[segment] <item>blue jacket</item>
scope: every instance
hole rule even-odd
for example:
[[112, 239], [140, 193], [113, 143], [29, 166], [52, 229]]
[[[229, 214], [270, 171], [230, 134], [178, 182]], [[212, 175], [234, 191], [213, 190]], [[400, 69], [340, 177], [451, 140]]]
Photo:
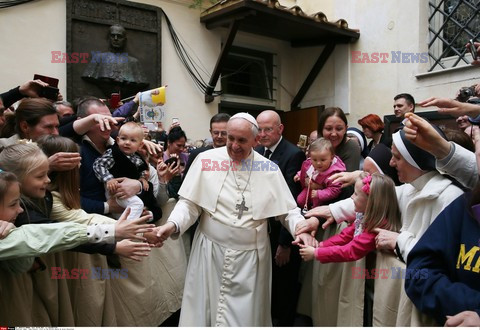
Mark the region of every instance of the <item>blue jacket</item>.
[[93, 164], [97, 158], [101, 156], [101, 155], [91, 144], [86, 141], [82, 141], [80, 151], [81, 156], [80, 177], [81, 181], [80, 185], [81, 201], [82, 209], [89, 213], [105, 214], [104, 202], [106, 202], [105, 191], [103, 183], [98, 180], [93, 170]]
[[480, 314], [480, 220], [473, 217], [469, 204], [470, 194], [464, 194], [455, 200], [441, 212], [408, 255], [407, 266], [407, 277], [405, 281], [406, 293], [420, 311], [434, 317], [441, 326], [445, 323], [447, 315], [452, 316], [463, 311], [475, 311]]

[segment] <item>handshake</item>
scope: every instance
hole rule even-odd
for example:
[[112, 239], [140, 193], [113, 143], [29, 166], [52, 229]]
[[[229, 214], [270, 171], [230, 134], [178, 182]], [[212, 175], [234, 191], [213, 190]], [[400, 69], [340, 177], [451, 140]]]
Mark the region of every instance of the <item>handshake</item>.
[[176, 227], [174, 223], [172, 222], [168, 222], [165, 224], [157, 227], [153, 229], [153, 231], [144, 234], [144, 236], [147, 240], [148, 243], [153, 247], [162, 247], [165, 241], [176, 231]]

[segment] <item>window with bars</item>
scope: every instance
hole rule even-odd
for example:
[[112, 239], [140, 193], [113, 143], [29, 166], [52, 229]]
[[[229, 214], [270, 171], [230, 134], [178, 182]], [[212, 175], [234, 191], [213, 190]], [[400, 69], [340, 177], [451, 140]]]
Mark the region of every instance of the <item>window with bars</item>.
[[471, 60], [470, 53], [466, 50], [465, 46], [471, 38], [478, 41], [480, 33], [480, 0], [430, 0], [429, 3], [430, 14], [429, 19], [429, 30], [430, 40], [428, 44], [430, 64], [429, 72], [441, 70], [469, 64]]
[[222, 99], [236, 102], [258, 104], [262, 104], [276, 106], [277, 76], [276, 55], [271, 53], [235, 46], [230, 50], [221, 74]]

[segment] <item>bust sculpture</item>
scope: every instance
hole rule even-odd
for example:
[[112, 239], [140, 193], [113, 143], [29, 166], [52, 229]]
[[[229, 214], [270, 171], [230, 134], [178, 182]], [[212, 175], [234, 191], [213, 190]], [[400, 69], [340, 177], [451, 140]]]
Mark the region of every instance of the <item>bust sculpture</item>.
[[92, 56], [90, 61], [82, 75], [83, 79], [98, 86], [107, 97], [113, 92], [121, 92], [122, 96], [129, 96], [133, 95], [139, 91], [145, 90], [149, 84], [139, 61], [134, 57], [124, 52], [127, 39], [126, 31], [124, 27], [120, 25], [112, 25], [109, 29], [110, 52], [106, 52], [92, 51]]

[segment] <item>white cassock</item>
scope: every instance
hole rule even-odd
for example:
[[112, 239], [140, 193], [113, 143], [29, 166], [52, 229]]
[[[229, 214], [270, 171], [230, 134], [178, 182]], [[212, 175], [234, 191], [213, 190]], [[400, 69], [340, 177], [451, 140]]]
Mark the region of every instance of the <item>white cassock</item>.
[[[192, 246], [185, 285], [179, 326], [271, 326], [271, 256], [268, 232], [268, 217], [277, 217], [293, 236], [297, 222], [304, 220], [277, 165], [252, 150], [245, 167], [237, 166], [237, 171], [230, 169], [230, 158], [225, 147], [204, 151], [197, 156], [190, 169], [179, 192], [181, 197], [171, 214], [168, 221], [175, 222], [181, 234], [201, 216]], [[246, 208], [239, 217], [239, 210], [243, 192]], [[171, 237], [178, 238], [178, 233]]]

